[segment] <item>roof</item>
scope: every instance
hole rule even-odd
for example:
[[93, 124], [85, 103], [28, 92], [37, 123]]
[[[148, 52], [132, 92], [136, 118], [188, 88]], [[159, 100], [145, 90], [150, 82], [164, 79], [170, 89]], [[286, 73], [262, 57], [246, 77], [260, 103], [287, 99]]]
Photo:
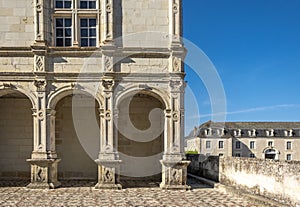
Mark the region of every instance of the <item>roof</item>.
[[274, 136], [278, 137], [287, 136], [293, 136], [300, 137], [300, 122], [215, 122], [209, 121], [204, 123], [198, 127], [195, 127], [193, 131], [185, 138], [202, 137], [212, 136], [221, 137], [225, 137], [240, 136], [244, 137], [251, 136], [257, 137]]
[[220, 122], [215, 122], [209, 121], [199, 126], [199, 128], [218, 128], [237, 129], [296, 129], [300, 128], [300, 122], [224, 122], [226, 123]]

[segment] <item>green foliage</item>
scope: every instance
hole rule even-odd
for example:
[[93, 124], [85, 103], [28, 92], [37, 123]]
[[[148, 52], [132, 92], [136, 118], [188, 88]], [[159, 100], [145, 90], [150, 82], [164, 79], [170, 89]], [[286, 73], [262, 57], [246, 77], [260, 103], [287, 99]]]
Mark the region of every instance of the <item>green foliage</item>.
[[195, 151], [186, 151], [185, 154], [199, 154], [197, 150], [193, 150]]

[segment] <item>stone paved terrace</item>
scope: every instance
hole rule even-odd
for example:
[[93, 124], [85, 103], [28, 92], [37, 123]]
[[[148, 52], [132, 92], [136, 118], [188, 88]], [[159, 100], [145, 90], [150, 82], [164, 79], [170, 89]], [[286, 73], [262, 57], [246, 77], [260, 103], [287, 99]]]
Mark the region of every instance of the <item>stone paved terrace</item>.
[[193, 186], [193, 190], [187, 191], [174, 191], [162, 190], [154, 185], [156, 184], [133, 188], [129, 187], [122, 190], [94, 190], [93, 188], [94, 182], [83, 181], [73, 182], [63, 182], [63, 187], [53, 190], [33, 190], [22, 187], [20, 187], [27, 183], [17, 182], [0, 181], [0, 186], [9, 186], [7, 187], [0, 187], [0, 206], [18, 206], [22, 207], [33, 206], [60, 206], [128, 206], [181, 206], [226, 207], [251, 207], [258, 206], [238, 196], [226, 194], [202, 184], [195, 180], [189, 178], [189, 184]]

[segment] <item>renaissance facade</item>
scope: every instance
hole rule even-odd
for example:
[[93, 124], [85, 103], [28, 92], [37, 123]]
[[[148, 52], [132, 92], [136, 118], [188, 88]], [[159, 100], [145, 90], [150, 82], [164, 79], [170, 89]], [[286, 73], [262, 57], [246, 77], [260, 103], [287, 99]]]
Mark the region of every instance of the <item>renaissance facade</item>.
[[300, 122], [235, 122], [217, 123], [208, 121], [197, 128], [196, 127], [194, 132], [187, 140], [187, 151], [196, 151], [200, 154], [218, 156], [226, 156], [243, 157], [265, 159], [284, 160], [288, 161], [295, 160], [300, 160], [300, 153], [298, 149], [300, 148]]
[[[0, 178], [22, 178], [31, 176], [31, 182], [28, 187], [35, 188], [54, 188], [60, 185], [59, 179], [98, 179], [97, 188], [121, 188], [122, 179], [128, 178], [158, 175], [161, 181], [161, 188], [173, 188], [186, 189], [186, 169], [189, 162], [184, 160], [183, 144], [184, 102], [184, 69], [182, 64], [186, 52], [181, 40], [182, 26], [182, 0], [33, 0], [0, 0], [0, 148]], [[143, 163], [141, 173], [136, 174], [130, 170], [139, 164]], [[148, 129], [154, 129], [156, 133], [155, 137], [147, 138], [151, 134]], [[158, 113], [152, 113], [154, 109], [160, 109]], [[94, 125], [98, 125], [98, 130], [94, 130]], [[150, 171], [155, 167], [160, 170]], [[86, 114], [93, 114], [92, 118]]]

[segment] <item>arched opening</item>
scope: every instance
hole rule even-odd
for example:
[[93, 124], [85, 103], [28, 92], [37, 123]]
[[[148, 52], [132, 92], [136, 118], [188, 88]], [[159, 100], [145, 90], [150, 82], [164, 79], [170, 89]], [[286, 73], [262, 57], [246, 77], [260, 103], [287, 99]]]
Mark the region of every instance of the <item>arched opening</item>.
[[10, 179], [14, 180], [19, 179], [26, 180], [29, 184], [30, 180], [30, 165], [26, 161], [29, 157], [30, 159], [33, 148], [33, 127], [32, 106], [31, 102], [27, 96], [17, 91], [11, 90], [6, 90], [1, 92], [0, 96], [0, 174], [1, 180]]
[[274, 149], [267, 149], [267, 151], [266, 149], [264, 153], [265, 155], [265, 159], [274, 159], [272, 160], [278, 159], [278, 152]]
[[58, 156], [61, 160], [58, 166], [58, 178], [61, 180], [91, 180], [96, 181], [97, 177], [97, 169], [98, 165], [94, 162], [99, 151], [100, 136], [99, 123], [99, 106], [97, 101], [90, 95], [77, 94], [75, 95], [69, 95], [59, 100], [55, 108], [56, 112], [55, 131], [55, 135], [56, 151]]
[[135, 186], [152, 184], [153, 185], [158, 186], [161, 181], [161, 175], [162, 169], [160, 161], [162, 159], [162, 155], [164, 151], [164, 128], [165, 120], [163, 111], [165, 107], [161, 100], [160, 100], [149, 93], [138, 93], [130, 97], [123, 99], [119, 105], [118, 128], [118, 149], [122, 163], [120, 169], [122, 187], [131, 187], [131, 183]]

